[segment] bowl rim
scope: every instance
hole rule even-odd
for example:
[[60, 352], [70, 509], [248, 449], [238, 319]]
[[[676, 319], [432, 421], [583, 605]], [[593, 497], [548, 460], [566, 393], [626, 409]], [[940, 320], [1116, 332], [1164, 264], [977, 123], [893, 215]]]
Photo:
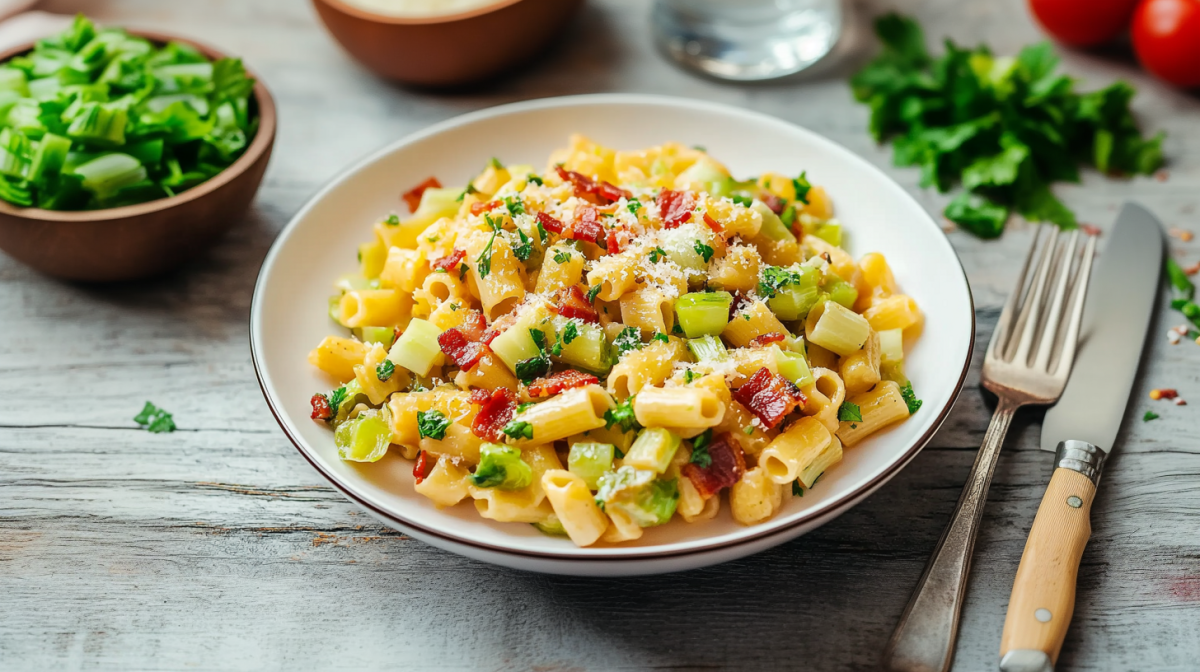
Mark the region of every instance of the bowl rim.
[[412, 17], [396, 16], [372, 12], [349, 4], [341, 0], [312, 0], [314, 4], [324, 4], [340, 12], [358, 19], [389, 25], [404, 26], [417, 26], [450, 23], [471, 19], [491, 13], [519, 3], [525, 0], [495, 0], [482, 6], [452, 14], [440, 15], [425, 17]]
[[763, 528], [722, 542], [701, 543], [691, 548], [667, 550], [639, 547], [600, 550], [621, 550], [620, 554], [597, 553], [585, 555], [517, 549], [446, 532], [410, 520], [376, 505], [357, 492], [355, 486], [324, 467], [299, 436], [293, 434], [267, 387], [261, 341], [256, 335], [262, 325], [261, 310], [266, 279], [289, 233], [314, 206], [351, 174], [401, 147], [464, 125], [495, 117], [547, 109], [585, 104], [602, 105], [636, 104], [678, 107], [682, 105], [742, 116], [801, 129], [858, 160], [865, 171], [873, 171], [915, 203], [933, 227], [937, 225], [921, 205], [891, 177], [856, 153], [820, 134], [774, 116], [731, 105], [675, 96], [629, 93], [603, 93], [541, 98], [489, 107], [453, 117], [404, 136], [350, 163], [325, 183], [293, 216], [276, 237], [262, 263], [256, 280], [250, 308], [249, 336], [252, 366], [269, 410], [286, 437], [303, 457], [344, 496], [378, 516], [448, 542], [513, 556], [566, 561], [595, 561], [614, 562], [685, 556], [732, 547], [769, 536], [777, 535], [822, 518], [833, 519], [860, 501], [864, 493], [870, 493], [888, 481], [911, 462], [942, 426], [960, 397], [973, 358], [976, 342], [976, 322], [974, 298], [961, 258], [951, 247], [966, 292], [970, 321], [969, 335], [962, 367], [946, 404], [925, 432], [914, 441], [878, 475], [842, 496], [836, 504], [804, 512], [794, 520], [780, 527], [756, 526]]
[[[129, 219], [183, 205], [206, 196], [241, 176], [267, 151], [274, 141], [277, 118], [274, 99], [260, 77], [251, 68], [246, 68], [247, 74], [255, 79], [253, 91], [258, 108], [259, 126], [253, 138], [240, 157], [215, 176], [179, 194], [142, 203], [96, 210], [68, 211], [49, 210], [34, 207], [20, 208], [0, 199], [0, 215], [41, 222], [70, 223], [108, 222]], [[170, 33], [150, 30], [123, 29], [129, 34], [160, 43], [175, 41], [184, 43], [196, 48], [212, 60], [228, 57], [225, 53], [202, 42]], [[38, 40], [34, 40], [0, 52], [0, 64], [32, 50]]]

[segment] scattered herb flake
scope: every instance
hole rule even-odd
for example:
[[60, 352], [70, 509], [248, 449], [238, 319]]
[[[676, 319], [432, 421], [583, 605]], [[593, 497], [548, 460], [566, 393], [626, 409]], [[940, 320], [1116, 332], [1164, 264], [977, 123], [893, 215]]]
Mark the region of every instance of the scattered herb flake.
[[601, 291], [602, 285], [598, 284], [589, 289], [586, 295], [587, 299], [590, 303], [595, 303], [597, 295]]
[[389, 226], [397, 226], [400, 224], [400, 220], [397, 214], [393, 213], [386, 218], [384, 223]]
[[712, 429], [709, 428], [693, 439], [692, 455], [690, 461], [694, 464], [701, 468], [706, 468], [710, 466], [712, 462], [708, 449], [712, 439]]
[[556, 263], [561, 264], [567, 263], [571, 258], [572, 255], [567, 251], [561, 250], [554, 254], [553, 258]]
[[514, 439], [519, 439], [523, 438], [529, 440], [534, 438], [533, 426], [530, 422], [514, 420], [508, 423], [502, 430], [504, 434]]
[[844, 401], [840, 407], [838, 413], [838, 418], [840, 422], [862, 422], [862, 417], [860, 407], [855, 403], [848, 401]]
[[390, 359], [386, 359], [376, 367], [376, 375], [378, 380], [382, 382], [387, 382], [393, 375], [395, 371], [394, 363]]
[[712, 247], [703, 243], [699, 240], [694, 241], [693, 249], [700, 255], [701, 255], [705, 263], [708, 263], [714, 255], [714, 251]]
[[912, 387], [911, 381], [908, 381], [901, 389], [901, 394], [911, 415], [916, 413], [923, 403], [923, 401], [916, 398], [915, 394]]
[[[610, 429], [615, 426], [619, 427], [621, 432], [628, 432], [636, 429], [640, 429], [641, 425], [637, 421], [633, 406], [636, 395], [633, 395], [620, 402], [613, 408], [606, 411], [604, 416], [606, 429]], [[620, 457], [624, 457], [623, 453]]]
[[653, 263], [657, 263], [661, 259], [666, 258], [667, 254], [661, 247], [655, 247], [649, 254], [650, 261]]
[[804, 490], [799, 480], [797, 480], [792, 482], [792, 492], [793, 496], [803, 497]]
[[175, 431], [177, 428], [173, 420], [172, 414], [156, 406], [151, 402], [147, 401], [141, 412], [135, 416], [134, 421], [141, 425], [143, 429], [153, 433], [165, 433]]
[[1142, 419], [1144, 423], [1160, 418], [1160, 416], [1152, 411], [1146, 411]]
[[446, 431], [450, 424], [449, 418], [439, 411], [435, 409], [417, 412], [419, 438], [444, 439]]

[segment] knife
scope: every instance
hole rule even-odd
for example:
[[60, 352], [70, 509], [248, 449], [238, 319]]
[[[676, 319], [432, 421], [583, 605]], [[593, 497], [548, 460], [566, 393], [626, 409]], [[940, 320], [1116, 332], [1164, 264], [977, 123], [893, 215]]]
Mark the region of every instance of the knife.
[[1156, 217], [1138, 204], [1125, 203], [1092, 274], [1073, 372], [1058, 403], [1045, 414], [1040, 449], [1056, 452], [1053, 473], [1034, 520], [1013, 585], [1000, 648], [1002, 672], [1052, 672], [1073, 614], [1077, 571], [1090, 531], [1090, 509], [1105, 459], [1113, 447], [1134, 381], [1160, 283], [1164, 244], [1162, 228]]

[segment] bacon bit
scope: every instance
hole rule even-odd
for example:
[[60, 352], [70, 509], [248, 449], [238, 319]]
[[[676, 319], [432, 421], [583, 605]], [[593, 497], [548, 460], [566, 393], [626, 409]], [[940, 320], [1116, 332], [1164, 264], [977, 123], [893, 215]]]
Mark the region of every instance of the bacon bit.
[[1178, 406], [1182, 406], [1187, 405], [1187, 403], [1183, 398], [1179, 397], [1174, 399], [1173, 403]]
[[768, 194], [760, 199], [777, 215], [781, 215], [786, 207], [786, 202], [783, 198], [773, 194]]
[[709, 466], [702, 468], [694, 463], [685, 464], [681, 473], [688, 477], [704, 499], [712, 497], [726, 487], [730, 487], [739, 481], [746, 468], [743, 452], [738, 444], [732, 440], [728, 432], [714, 437], [708, 448], [708, 453], [711, 459]]
[[739, 291], [735, 291], [733, 296], [733, 300], [731, 303], [727, 321], [732, 321], [737, 314], [752, 303], [748, 297]]
[[608, 254], [617, 254], [622, 250], [621, 237], [625, 230], [619, 229], [609, 229], [603, 246]]
[[424, 479], [428, 477], [436, 464], [436, 460], [432, 460], [432, 465], [427, 452], [422, 450], [418, 455], [413, 470], [416, 485], [422, 483]]
[[785, 334], [778, 332], [772, 332], [760, 335], [752, 339], [749, 343], [749, 347], [763, 347], [772, 343], [782, 341], [786, 338]]
[[592, 196], [604, 203], [614, 202], [624, 198], [632, 198], [630, 193], [606, 181], [597, 182], [586, 176], [574, 171], [568, 171], [558, 164], [556, 171], [560, 178], [572, 184], [576, 197]]
[[515, 413], [515, 394], [506, 388], [497, 388], [480, 405], [480, 409], [472, 422], [472, 430], [475, 435], [488, 441], [499, 442], [503, 441], [504, 436], [502, 430], [511, 420]]
[[1195, 274], [1200, 273], [1200, 262], [1196, 263], [1183, 269], [1186, 275], [1190, 276]]
[[1169, 177], [1169, 172], [1164, 169], [1156, 172], [1154, 176], [1158, 181], [1163, 182], [1168, 181]]
[[706, 212], [703, 215], [703, 221], [715, 232], [719, 234], [723, 233], [723, 226]]
[[500, 201], [494, 200], [493, 201], [473, 203], [470, 208], [471, 215], [478, 215], [498, 207], [502, 204]]
[[1098, 227], [1089, 223], [1080, 223], [1079, 228], [1088, 236], [1098, 237], [1102, 235], [1102, 230]]
[[471, 309], [467, 311], [463, 317], [463, 321], [458, 327], [470, 341], [482, 341], [487, 325], [486, 320], [481, 311]]
[[693, 193], [686, 191], [677, 191], [664, 189], [660, 193], [657, 200], [665, 228], [669, 229], [676, 228], [691, 219], [696, 200]]
[[555, 298], [559, 315], [569, 319], [576, 318], [588, 323], [598, 323], [598, 315], [593, 305], [587, 301], [586, 295], [580, 288], [578, 284], [559, 291]]
[[1194, 235], [1190, 230], [1182, 229], [1177, 227], [1173, 227], [1168, 230], [1168, 234], [1173, 237], [1177, 238], [1182, 242], [1188, 242], [1193, 241]]
[[438, 336], [438, 341], [441, 351], [463, 370], [469, 370], [476, 366], [481, 359], [489, 350], [488, 346], [480, 342], [472, 342], [460, 328], [450, 328]]
[[491, 393], [489, 390], [481, 388], [476, 388], [471, 390], [469, 400], [474, 405], [481, 405], [490, 399]]
[[1152, 400], [1168, 399], [1175, 399], [1178, 395], [1177, 390], [1172, 388], [1165, 388], [1157, 389], [1157, 388], [1150, 391], [1149, 395]]
[[430, 264], [434, 270], [440, 269], [448, 272], [458, 267], [465, 257], [465, 251], [461, 249], [455, 248], [449, 255], [441, 257]]
[[310, 400], [312, 408], [311, 419], [327, 421], [333, 417], [333, 410], [326, 395], [317, 393]]
[[538, 378], [528, 385], [529, 394], [531, 398], [543, 398], [553, 396], [564, 391], [597, 383], [597, 377], [574, 369], [566, 369], [546, 377]]
[[547, 231], [558, 234], [561, 234], [564, 228], [563, 222], [543, 211], [537, 213], [536, 219]]
[[774, 428], [789, 413], [798, 407], [802, 407], [806, 402], [804, 395], [792, 383], [781, 376], [772, 373], [764, 366], [734, 392], [733, 397], [745, 406], [753, 413], [769, 428]]
[[575, 209], [575, 220], [570, 231], [565, 234], [567, 238], [599, 244], [601, 237], [605, 232], [603, 225], [599, 222], [598, 213], [595, 207], [585, 203], [581, 203]]
[[426, 189], [431, 188], [442, 188], [441, 183], [434, 177], [430, 177], [402, 195], [403, 200], [405, 201], [410, 212], [415, 212], [419, 206], [420, 201]]

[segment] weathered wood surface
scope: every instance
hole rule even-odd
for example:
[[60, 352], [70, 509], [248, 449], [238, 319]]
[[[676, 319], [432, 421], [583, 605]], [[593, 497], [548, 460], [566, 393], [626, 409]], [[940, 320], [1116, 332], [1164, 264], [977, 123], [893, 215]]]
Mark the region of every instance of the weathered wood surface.
[[[468, 110], [526, 98], [599, 91], [655, 92], [729, 102], [768, 112], [823, 133], [882, 166], [935, 213], [945, 199], [917, 189], [915, 171], [890, 168], [888, 152], [867, 139], [864, 110], [853, 104], [843, 78], [863, 58], [855, 49], [845, 61], [806, 81], [742, 88], [700, 80], [670, 67], [651, 50], [643, 1], [595, 0], [541, 63], [479, 90], [442, 94], [406, 90], [379, 82], [347, 61], [301, 0], [55, 2], [47, 10], [70, 13], [84, 9], [103, 21], [183, 32], [243, 56], [274, 91], [281, 111], [277, 151], [254, 211], [205, 260], [159, 281], [96, 289], [45, 279], [0, 254], [0, 436], [0, 669], [429, 669], [434, 670], [871, 669], [957, 499], [990, 413], [977, 386], [979, 357], [950, 421], [912, 465], [867, 502], [810, 535], [755, 557], [702, 571], [643, 579], [595, 580], [532, 575], [471, 562], [382, 528], [332, 490], [288, 443], [267, 412], [249, 362], [247, 318], [254, 277], [273, 236], [316, 188], [351, 160], [408, 132]], [[1107, 470], [1095, 507], [1094, 536], [1084, 557], [1076, 616], [1061, 661], [1068, 670], [1195, 670], [1200, 663], [1200, 452], [1194, 410], [1148, 402], [1147, 389], [1170, 385], [1200, 404], [1200, 348], [1189, 343], [1170, 347], [1160, 334], [1179, 319], [1162, 312], [1117, 452]], [[1039, 416], [1023, 412], [1014, 425], [993, 482], [959, 640], [957, 670], [993, 670], [1007, 598], [1027, 531], [1048, 478], [1049, 456], [1036, 450]], [[1200, 199], [1200, 103], [1140, 75], [1127, 57], [1068, 54], [1065, 67], [1095, 85], [1121, 75], [1138, 84], [1137, 108], [1147, 125], [1169, 131], [1170, 180], [1104, 181], [1093, 175], [1062, 193], [1084, 220], [1106, 226], [1123, 200], [1136, 197], [1173, 226], [1193, 226]], [[904, 2], [936, 38], [951, 32], [962, 42], [986, 40], [1003, 54], [1039, 37], [1021, 2]], [[1029, 238], [1016, 226], [1002, 241], [986, 243], [951, 233], [975, 289], [981, 344], [985, 344]], [[129, 421], [148, 398], [175, 412], [180, 432], [151, 436]], [[1200, 246], [1174, 243], [1178, 255], [1195, 262]], [[884, 3], [859, 3], [858, 19], [883, 11]], [[1163, 418], [1144, 425], [1140, 415], [1152, 406]]]

